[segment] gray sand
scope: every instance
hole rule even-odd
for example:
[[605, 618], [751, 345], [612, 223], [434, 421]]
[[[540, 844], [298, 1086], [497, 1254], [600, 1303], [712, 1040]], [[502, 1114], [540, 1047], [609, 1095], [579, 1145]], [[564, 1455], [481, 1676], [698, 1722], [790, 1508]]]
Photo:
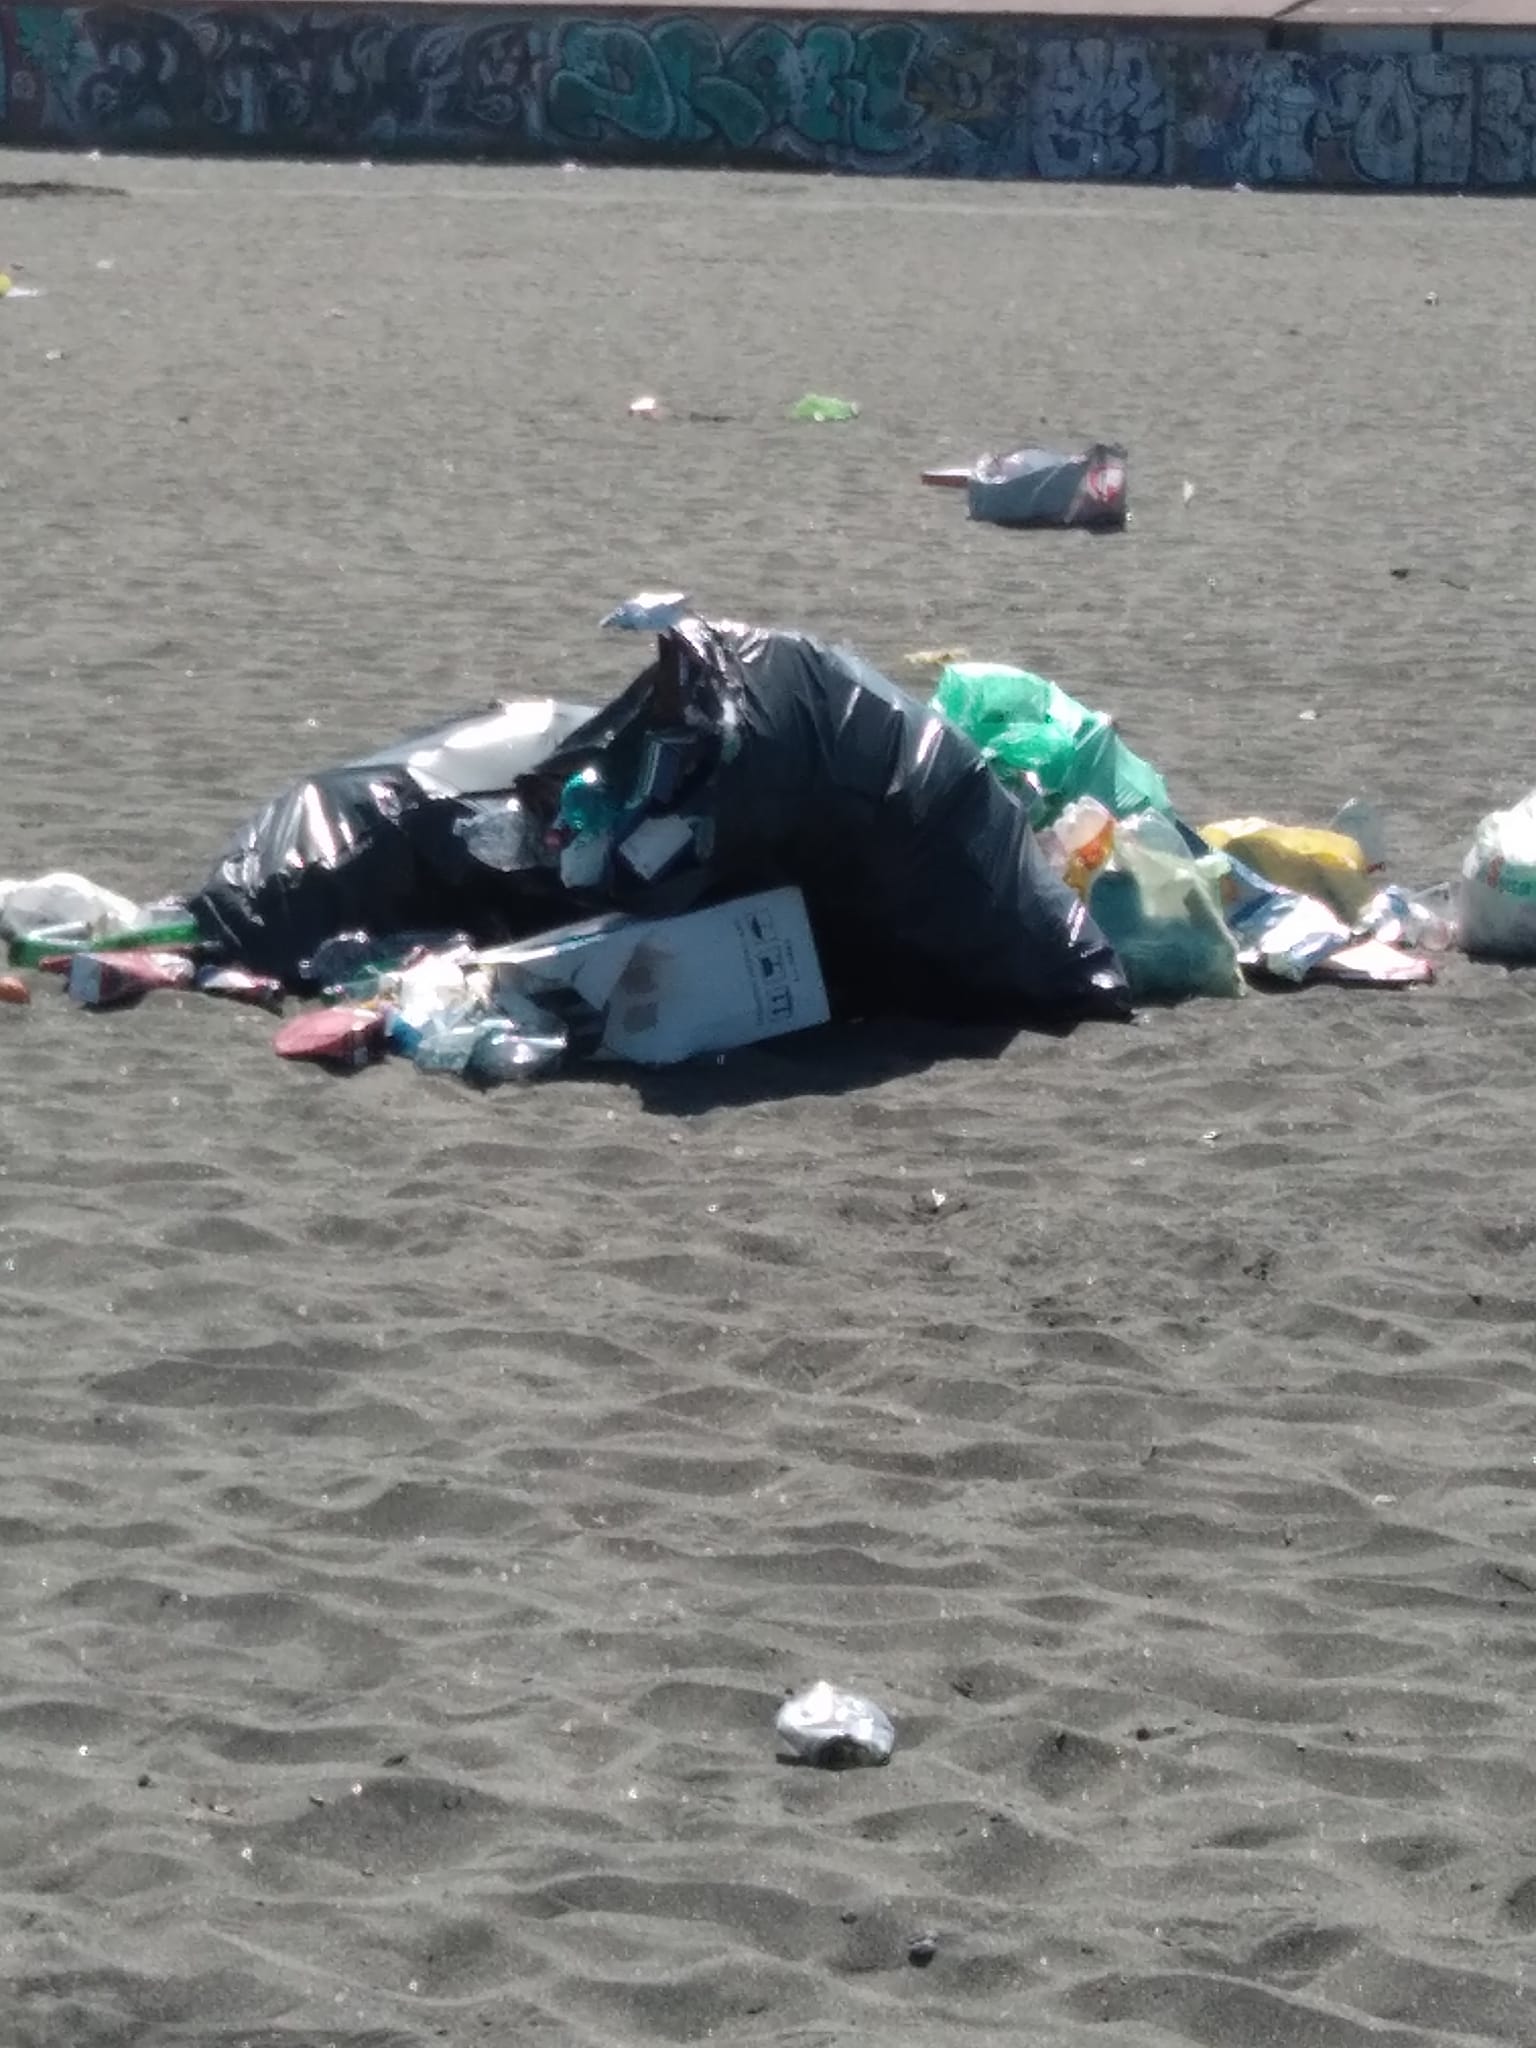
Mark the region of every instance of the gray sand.
[[[274, 1060], [262, 1016], [165, 997], [128, 1016], [0, 1011], [0, 2035], [10, 2048], [403, 2048], [698, 2041], [915, 2048], [966, 2041], [1328, 2048], [1536, 2039], [1522, 1980], [1536, 1923], [1533, 1354], [1532, 980], [1456, 962], [1431, 992], [1253, 998], [1010, 1047], [887, 1026], [654, 1079], [620, 1074], [483, 1099], [394, 1065], [342, 1083]], [[637, 586], [683, 584], [713, 608], [848, 636], [885, 665], [936, 643], [1026, 661], [1116, 712], [1197, 820], [1255, 808], [1320, 819], [1357, 790], [1388, 804], [1404, 879], [1445, 877], [1478, 813], [1530, 783], [1536, 557], [1530, 545], [1529, 212], [1516, 204], [822, 183], [742, 177], [10, 159], [0, 174], [119, 185], [127, 197], [0, 199], [0, 264], [47, 296], [0, 305], [0, 873], [67, 865], [143, 892], [197, 879], [235, 819], [294, 772], [497, 692], [598, 692], [624, 681], [645, 650], [596, 633], [598, 612]], [[1133, 532], [1108, 542], [982, 530], [916, 472], [1031, 432], [1122, 436], [1132, 447]], [[831, 1776], [776, 1765], [770, 1720], [782, 1689], [823, 1673], [880, 1697], [902, 1735], [888, 1770]], [[850, 428], [785, 423], [807, 388], [859, 399]], [[638, 392], [716, 419], [632, 423]]]

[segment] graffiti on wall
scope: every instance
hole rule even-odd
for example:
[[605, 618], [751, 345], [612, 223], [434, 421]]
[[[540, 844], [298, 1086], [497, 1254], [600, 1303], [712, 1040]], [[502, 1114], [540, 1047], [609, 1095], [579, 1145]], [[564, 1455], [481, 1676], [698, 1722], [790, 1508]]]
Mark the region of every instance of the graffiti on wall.
[[1536, 50], [1531, 61], [1488, 61], [1481, 67], [1479, 116], [1475, 131], [1475, 183], [1495, 189], [1536, 185]]
[[811, 161], [909, 158], [921, 144], [923, 110], [908, 97], [907, 84], [923, 37], [910, 21], [853, 29], [829, 20], [796, 27], [763, 20], [728, 38], [698, 20], [677, 17], [643, 29], [627, 23], [571, 23], [556, 38], [557, 65], [547, 78], [543, 107], [546, 130], [575, 144], [601, 143], [609, 137], [686, 152], [715, 147], [746, 153], [770, 146]]
[[1038, 174], [1053, 178], [1152, 179], [1171, 171], [1170, 149], [1174, 132], [1173, 103], [1155, 48], [1144, 41], [1085, 37], [1047, 40], [1040, 46], [1032, 72], [1029, 119]]
[[1536, 184], [1536, 57], [1450, 55], [1353, 38], [1341, 49], [1268, 49], [1248, 30], [1068, 33], [999, 16], [718, 17], [706, 13], [594, 17], [539, 11], [352, 6], [31, 6], [0, 0], [0, 140], [175, 148], [728, 162], [941, 175], [1395, 187], [1516, 187]]
[[1205, 68], [1205, 102], [1185, 120], [1185, 140], [1199, 174], [1249, 183], [1352, 185], [1391, 187], [1459, 187], [1473, 182], [1473, 62], [1430, 53], [1330, 61], [1295, 53], [1267, 52], [1238, 59], [1215, 55]]

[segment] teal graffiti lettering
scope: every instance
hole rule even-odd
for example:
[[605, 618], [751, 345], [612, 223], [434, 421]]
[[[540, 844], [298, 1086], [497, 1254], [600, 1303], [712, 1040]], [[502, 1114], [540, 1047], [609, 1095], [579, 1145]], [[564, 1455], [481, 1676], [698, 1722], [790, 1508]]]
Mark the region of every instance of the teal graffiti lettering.
[[733, 147], [746, 148], [760, 141], [771, 123], [760, 98], [726, 73], [720, 42], [714, 32], [698, 22], [680, 18], [654, 30], [650, 44], [673, 92], [677, 117], [672, 139], [681, 143], [704, 142], [717, 134]]
[[791, 126], [801, 90], [802, 70], [800, 52], [791, 34], [778, 23], [762, 22], [740, 36], [730, 50], [727, 61], [731, 77], [740, 89], [751, 95], [761, 111], [765, 131]]
[[853, 79], [850, 141], [856, 149], [874, 154], [902, 150], [922, 121], [922, 110], [908, 102], [906, 92], [909, 69], [920, 48], [920, 33], [910, 25], [892, 24], [865, 29], [855, 37], [856, 57], [851, 70]]
[[681, 16], [643, 30], [620, 24], [570, 23], [559, 41], [559, 61], [546, 90], [550, 128], [578, 140], [596, 140], [614, 128], [633, 140], [687, 147], [719, 140], [734, 149], [750, 149], [775, 132], [787, 131], [817, 148], [889, 155], [906, 147], [924, 116], [905, 96], [909, 70], [920, 46], [920, 32], [909, 24], [880, 25], [856, 33], [821, 22], [796, 31], [760, 20], [727, 46], [707, 23]]
[[15, 20], [17, 45], [21, 55], [35, 64], [45, 77], [54, 82], [62, 82], [74, 61], [78, 45], [74, 16], [63, 7], [23, 7], [16, 9]]
[[880, 26], [853, 34], [840, 26], [819, 23], [805, 30], [800, 47], [802, 66], [802, 99], [790, 118], [794, 128], [809, 141], [883, 155], [902, 149], [922, 119], [921, 110], [906, 101], [907, 72], [920, 43], [917, 29], [901, 25]]
[[548, 106], [551, 123], [564, 134], [584, 140], [599, 140], [610, 127], [639, 140], [660, 142], [673, 135], [677, 111], [664, 72], [644, 34], [628, 25], [576, 24], [567, 27], [561, 42], [561, 65], [549, 81]]
[[801, 46], [803, 73], [801, 101], [792, 118], [792, 126], [808, 140], [827, 146], [846, 145], [850, 128], [848, 84], [853, 58], [853, 36], [845, 29], [831, 25], [814, 25], [805, 32]]

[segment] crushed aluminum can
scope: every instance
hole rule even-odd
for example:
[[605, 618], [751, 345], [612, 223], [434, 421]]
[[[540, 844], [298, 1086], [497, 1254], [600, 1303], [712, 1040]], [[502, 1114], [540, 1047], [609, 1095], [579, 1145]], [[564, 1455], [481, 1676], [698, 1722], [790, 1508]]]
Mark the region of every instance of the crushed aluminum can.
[[886, 1713], [875, 1703], [821, 1681], [786, 1701], [777, 1714], [775, 1728], [783, 1744], [800, 1759], [823, 1768], [838, 1769], [887, 1763], [895, 1747], [895, 1728]]

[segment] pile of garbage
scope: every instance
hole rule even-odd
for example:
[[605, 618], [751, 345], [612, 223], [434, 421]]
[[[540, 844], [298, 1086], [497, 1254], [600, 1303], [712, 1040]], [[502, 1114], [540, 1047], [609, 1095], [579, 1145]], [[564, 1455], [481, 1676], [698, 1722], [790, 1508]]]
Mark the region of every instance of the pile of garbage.
[[1380, 821], [1362, 800], [1351, 801], [1328, 828], [1286, 825], [1259, 818], [1214, 822], [1196, 831], [1176, 814], [1160, 774], [1126, 746], [1109, 717], [1087, 709], [1054, 684], [1019, 668], [952, 662], [940, 675], [933, 703], [974, 740], [997, 773], [1019, 794], [1050, 866], [1082, 900], [1118, 956], [1133, 998], [1143, 1001], [1244, 994], [1248, 979], [1296, 984], [1313, 979], [1396, 987], [1432, 980], [1433, 964], [1411, 948], [1442, 951], [1456, 940], [1449, 892], [1421, 899], [1387, 881]]
[[[280, 794], [243, 826], [196, 894], [141, 907], [74, 874], [0, 883], [0, 924], [16, 974], [0, 978], [0, 1001], [28, 1001], [27, 971], [57, 973], [75, 1002], [95, 1009], [189, 989], [285, 1013], [274, 1044], [280, 1054], [358, 1067], [389, 1051], [486, 1086], [599, 1059], [664, 1065], [848, 1018], [890, 1012], [963, 1020], [1126, 1018], [1135, 1002], [1243, 994], [1250, 982], [1421, 984], [1459, 933], [1449, 891], [1417, 898], [1386, 879], [1379, 819], [1357, 800], [1324, 828], [1243, 817], [1193, 828], [1177, 814], [1161, 775], [1126, 744], [1114, 722], [1028, 670], [955, 660], [942, 670], [931, 705], [905, 694], [855, 654], [791, 633], [707, 620], [674, 594], [635, 598], [604, 624], [657, 633], [656, 659], [605, 709], [549, 700], [492, 706], [312, 776]], [[1536, 958], [1536, 796], [1481, 826], [1462, 881], [1460, 941], [1470, 949]]]

